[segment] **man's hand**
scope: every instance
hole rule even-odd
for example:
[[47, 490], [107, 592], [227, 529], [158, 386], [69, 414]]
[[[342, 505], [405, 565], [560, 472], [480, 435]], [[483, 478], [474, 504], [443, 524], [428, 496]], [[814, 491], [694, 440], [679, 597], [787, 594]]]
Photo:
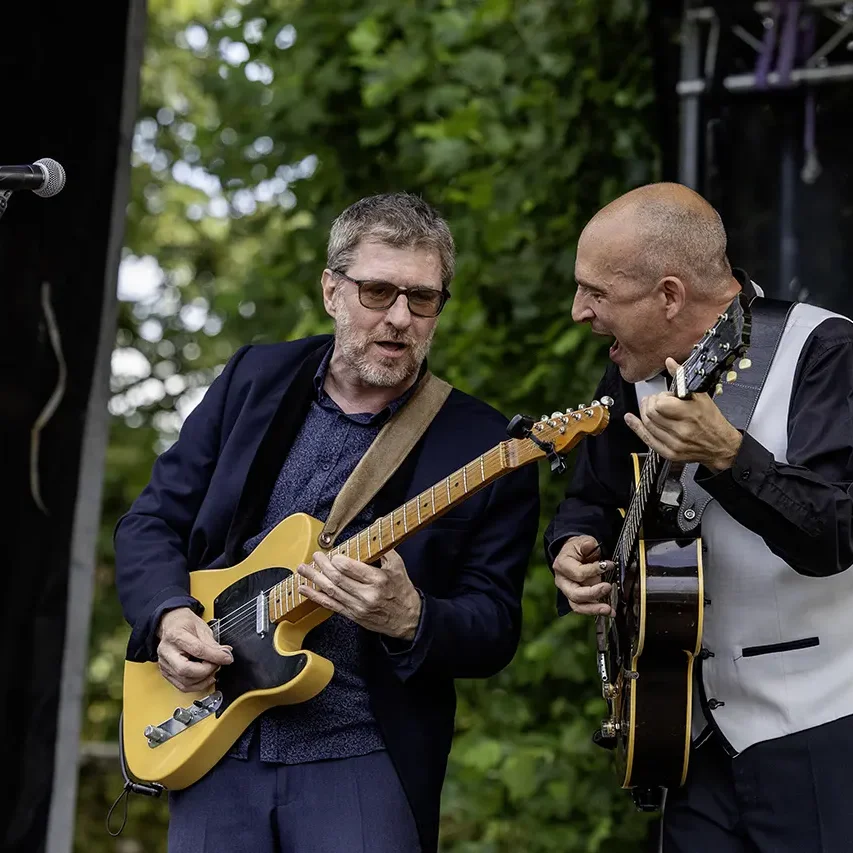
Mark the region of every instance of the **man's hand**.
[[403, 560], [396, 551], [392, 550], [381, 558], [379, 568], [339, 555], [334, 555], [331, 559], [319, 551], [313, 555], [315, 568], [303, 564], [298, 567], [298, 574], [315, 585], [300, 585], [299, 590], [302, 595], [319, 605], [345, 616], [368, 630], [388, 636], [410, 641], [414, 639], [419, 621], [422, 603], [420, 596], [408, 576]]
[[613, 562], [601, 560], [600, 546], [592, 536], [582, 535], [569, 538], [563, 546], [554, 562], [555, 584], [569, 601], [573, 611], [588, 615], [615, 615], [609, 603], [602, 601], [611, 593], [611, 584], [601, 581], [602, 572], [614, 567]]
[[[670, 391], [645, 397], [640, 404], [640, 419], [628, 412], [624, 417], [626, 423], [646, 445], [667, 460], [679, 462], [698, 462], [717, 473], [731, 467], [741, 446], [742, 434], [727, 421], [709, 395], [704, 393], [692, 395], [690, 399], [681, 400]], [[675, 375], [678, 365], [671, 357], [665, 363], [671, 375]]]
[[160, 619], [157, 634], [160, 639], [157, 652], [160, 671], [167, 680], [182, 692], [203, 692], [214, 684], [214, 675], [219, 667], [233, 662], [231, 647], [217, 644], [209, 626], [188, 607], [167, 611]]

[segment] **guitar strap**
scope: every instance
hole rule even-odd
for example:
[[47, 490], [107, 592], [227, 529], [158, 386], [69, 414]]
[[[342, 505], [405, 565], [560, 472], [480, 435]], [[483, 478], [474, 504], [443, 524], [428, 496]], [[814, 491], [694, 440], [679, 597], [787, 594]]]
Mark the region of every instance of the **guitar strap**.
[[421, 437], [450, 394], [452, 386], [427, 371], [409, 401], [396, 412], [383, 427], [342, 488], [334, 502], [322, 531], [317, 538], [321, 549], [331, 549], [337, 536], [373, 498], [391, 477]]
[[[787, 322], [788, 316], [795, 303], [781, 300], [757, 297], [750, 303], [751, 323], [750, 343], [746, 356], [735, 362], [732, 369], [736, 374], [713, 399], [728, 421], [739, 430], [745, 431], [751, 420]], [[681, 476], [683, 494], [678, 516], [678, 526], [685, 533], [695, 532], [711, 496], [693, 480], [699, 464], [693, 463], [685, 466]]]

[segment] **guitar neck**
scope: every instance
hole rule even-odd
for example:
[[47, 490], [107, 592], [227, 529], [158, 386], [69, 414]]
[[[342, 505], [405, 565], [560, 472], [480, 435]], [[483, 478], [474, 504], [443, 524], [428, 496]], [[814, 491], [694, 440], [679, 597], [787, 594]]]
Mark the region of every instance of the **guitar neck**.
[[[531, 440], [524, 438], [504, 441], [375, 522], [362, 531], [326, 552], [329, 557], [340, 554], [361, 562], [374, 563], [383, 555], [473, 494], [512, 470], [542, 457], [542, 451]], [[269, 617], [272, 624], [290, 617], [300, 617], [317, 606], [297, 590], [303, 579], [294, 574], [269, 591]]]
[[660, 476], [663, 471], [664, 461], [656, 451], [649, 450], [646, 457], [635, 492], [629, 504], [614, 552], [614, 556], [624, 564], [636, 546], [649, 498], [655, 491]]

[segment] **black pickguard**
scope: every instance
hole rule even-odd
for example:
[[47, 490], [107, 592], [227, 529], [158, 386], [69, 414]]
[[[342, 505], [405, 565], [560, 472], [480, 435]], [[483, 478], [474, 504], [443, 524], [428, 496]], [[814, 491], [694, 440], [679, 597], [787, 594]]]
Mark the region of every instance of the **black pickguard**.
[[270, 567], [247, 576], [223, 590], [214, 602], [214, 618], [221, 621], [220, 644], [233, 646], [234, 663], [219, 668], [216, 679], [216, 689], [222, 692], [223, 700], [217, 713], [217, 717], [234, 701], [246, 692], [280, 686], [296, 677], [304, 668], [307, 662], [306, 654], [280, 655], [274, 646], [273, 641], [276, 626], [271, 624], [263, 636], [257, 633], [255, 602], [259, 595], [292, 575], [292, 570], [281, 567]]

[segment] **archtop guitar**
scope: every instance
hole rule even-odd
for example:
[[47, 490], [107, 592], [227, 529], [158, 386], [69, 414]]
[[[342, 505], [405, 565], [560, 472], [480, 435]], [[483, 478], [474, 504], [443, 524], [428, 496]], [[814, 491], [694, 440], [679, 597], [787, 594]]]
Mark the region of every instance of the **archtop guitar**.
[[[622, 788], [631, 789], [636, 806], [644, 811], [660, 808], [663, 789], [682, 786], [686, 778], [690, 750], [694, 660], [701, 651], [704, 603], [702, 549], [699, 527], [686, 534], [677, 526], [683, 491], [680, 479], [685, 465], [666, 461], [654, 451], [632, 455], [634, 473], [633, 492], [612, 557], [614, 568], [602, 578], [612, 583], [611, 602], [615, 617], [597, 617], [598, 671], [609, 714], [593, 737], [598, 744], [615, 750], [616, 771]], [[673, 378], [671, 391], [683, 400], [695, 393], [718, 391], [735, 361], [743, 358], [749, 343], [750, 319], [748, 305], [738, 297], [708, 330]]]
[[[305, 514], [295, 514], [281, 521], [246, 559], [231, 568], [190, 572], [190, 594], [204, 606], [202, 617], [209, 624], [218, 643], [232, 645], [234, 662], [218, 670], [214, 687], [210, 693], [182, 693], [162, 676], [156, 662], [126, 662], [124, 671], [122, 742], [127, 767], [136, 778], [172, 789], [183, 789], [198, 780], [220, 760], [254, 719], [271, 707], [305, 702], [325, 688], [334, 673], [331, 661], [302, 647], [307, 633], [333, 614], [298, 593], [297, 565], [310, 562], [324, 523]], [[340, 554], [371, 564], [410, 536], [504, 474], [547, 456], [553, 469], [563, 467], [562, 457], [584, 437], [601, 433], [609, 423], [609, 398], [572, 411], [557, 412], [539, 421], [517, 415], [507, 428], [510, 437], [325, 554]]]

